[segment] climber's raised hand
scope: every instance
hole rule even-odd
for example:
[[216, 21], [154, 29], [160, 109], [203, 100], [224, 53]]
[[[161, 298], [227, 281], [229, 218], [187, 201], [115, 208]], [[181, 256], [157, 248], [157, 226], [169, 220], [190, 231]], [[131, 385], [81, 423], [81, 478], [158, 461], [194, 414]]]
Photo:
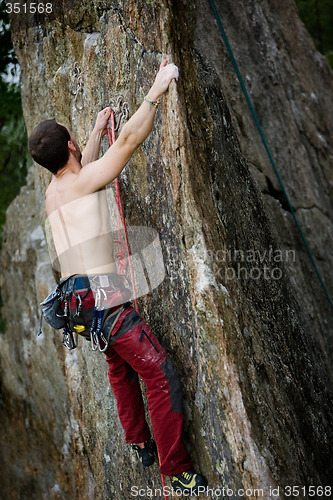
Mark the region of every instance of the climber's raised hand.
[[84, 149], [82, 152], [81, 164], [83, 167], [92, 162], [98, 159], [99, 155], [100, 146], [102, 137], [107, 133], [107, 128], [108, 122], [111, 112], [109, 106], [100, 111], [97, 116], [94, 128]]
[[168, 88], [170, 84], [173, 79], [178, 80], [179, 74], [178, 67], [173, 63], [168, 63], [166, 58], [164, 59], [160, 66], [159, 70], [155, 78], [155, 80], [147, 96], [152, 100], [158, 100], [161, 96]]

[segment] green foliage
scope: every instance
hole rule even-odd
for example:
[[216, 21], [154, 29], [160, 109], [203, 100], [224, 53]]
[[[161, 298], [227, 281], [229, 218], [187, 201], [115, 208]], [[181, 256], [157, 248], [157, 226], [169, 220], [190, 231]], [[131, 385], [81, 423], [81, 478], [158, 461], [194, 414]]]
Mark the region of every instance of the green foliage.
[[12, 200], [18, 193], [20, 188], [25, 180], [28, 160], [27, 145], [27, 140], [25, 127], [22, 110], [20, 93], [18, 85], [7, 81], [6, 82], [5, 73], [10, 74], [9, 65], [16, 70], [18, 65], [12, 45], [7, 15], [5, 11], [5, 3], [0, 1], [0, 117], [0, 228], [0, 245], [3, 228], [5, 221], [5, 213], [8, 206]]
[[320, 52], [326, 56], [326, 57], [333, 68], [333, 4], [332, 0], [296, 0], [296, 3], [299, 10], [300, 16], [306, 27], [313, 39], [316, 47]]
[[16, 64], [17, 62], [16, 58], [11, 41], [10, 32], [8, 28], [8, 17], [6, 11], [6, 2], [0, 0], [0, 73], [5, 72], [9, 64]]
[[[7, 15], [5, 11], [5, 2], [0, 0], [0, 248], [2, 241], [2, 233], [5, 222], [6, 210], [12, 200], [18, 193], [25, 180], [29, 157], [27, 151], [27, 137], [22, 110], [20, 93], [18, 85], [7, 81], [17, 70], [18, 64], [12, 45]], [[4, 331], [5, 326], [0, 313], [0, 331]], [[0, 296], [0, 309], [2, 305], [1, 294]]]
[[26, 169], [28, 161], [26, 130], [22, 114], [20, 95], [19, 91], [16, 85], [7, 84], [0, 80], [0, 94], [1, 98], [0, 115], [0, 184], [1, 188], [0, 193], [0, 242], [3, 228], [5, 221], [5, 213], [8, 206], [12, 200], [17, 194], [20, 188], [24, 183], [26, 175]]

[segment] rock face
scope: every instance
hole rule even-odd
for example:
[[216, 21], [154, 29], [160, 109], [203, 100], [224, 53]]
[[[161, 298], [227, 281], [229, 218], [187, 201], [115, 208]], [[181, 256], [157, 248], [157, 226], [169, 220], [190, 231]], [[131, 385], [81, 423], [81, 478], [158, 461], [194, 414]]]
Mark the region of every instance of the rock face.
[[[53, 117], [70, 127], [81, 146], [86, 142], [98, 109], [124, 95], [132, 113], [140, 104], [153, 79], [162, 55], [168, 54], [180, 68], [180, 82], [172, 85], [158, 112], [154, 130], [119, 177], [128, 225], [145, 225], [155, 228], [160, 236], [166, 272], [162, 285], [140, 300], [141, 311], [174, 360], [183, 382], [186, 414], [186, 439], [196, 467], [206, 474], [211, 487], [229, 486], [236, 498], [258, 498], [261, 489], [263, 498], [285, 498], [286, 485], [305, 486], [304, 498], [309, 498], [309, 485], [329, 485], [332, 474], [332, 430], [329, 424], [333, 410], [330, 365], [333, 333], [329, 305], [317, 281], [247, 109], [208, 2], [119, 2], [108, 0], [72, 0], [66, 3], [53, 1], [53, 13], [33, 15], [15, 14], [11, 19], [14, 46], [22, 69], [22, 97], [28, 132], [42, 119]], [[39, 303], [55, 285], [44, 238], [43, 223], [45, 219], [43, 195], [50, 178], [36, 165], [29, 175], [28, 182], [8, 210], [1, 261], [6, 332], [0, 337], [2, 491], [5, 499], [130, 499], [132, 486], [157, 488], [161, 485], [157, 467], [145, 471], [124, 441], [102, 354], [92, 353], [88, 343], [82, 341], [74, 352], [64, 350], [59, 333], [45, 327], [43, 336], [38, 337]], [[332, 295], [331, 273], [333, 258], [329, 244], [332, 239], [332, 172], [329, 168], [332, 143], [332, 73], [323, 57], [318, 54], [297, 15], [294, 2], [229, 0], [216, 2], [258, 114], [298, 216]]]

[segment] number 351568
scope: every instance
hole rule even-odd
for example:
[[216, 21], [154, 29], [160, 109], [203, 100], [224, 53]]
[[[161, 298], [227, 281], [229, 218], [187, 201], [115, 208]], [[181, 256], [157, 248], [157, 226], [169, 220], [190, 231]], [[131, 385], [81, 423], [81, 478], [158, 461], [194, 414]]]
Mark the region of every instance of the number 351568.
[[28, 13], [32, 14], [39, 13], [39, 14], [48, 13], [46, 14], [52, 13], [52, 3], [22, 3], [24, 4], [18, 3], [6, 3], [6, 12], [9, 14], [15, 14]]

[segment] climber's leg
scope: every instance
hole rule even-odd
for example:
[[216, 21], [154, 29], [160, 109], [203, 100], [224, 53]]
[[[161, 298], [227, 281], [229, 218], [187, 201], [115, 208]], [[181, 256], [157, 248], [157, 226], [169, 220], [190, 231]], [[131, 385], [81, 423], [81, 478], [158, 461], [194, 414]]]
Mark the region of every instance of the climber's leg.
[[[144, 381], [147, 387], [147, 394], [150, 417], [159, 454], [161, 472], [167, 475], [178, 474], [191, 468], [191, 460], [182, 440], [183, 422], [181, 385], [177, 374], [165, 351], [151, 331], [148, 325], [141, 320], [140, 324], [135, 326], [125, 333], [118, 332], [114, 336], [112, 346], [115, 352], [135, 370]], [[120, 398], [128, 396], [120, 393]]]
[[145, 412], [137, 373], [117, 354], [110, 345], [105, 352], [106, 357], [109, 367], [108, 375], [113, 392], [117, 401], [117, 407], [120, 420], [125, 432], [125, 438], [127, 443], [140, 443], [150, 440], [150, 431], [145, 418]]

